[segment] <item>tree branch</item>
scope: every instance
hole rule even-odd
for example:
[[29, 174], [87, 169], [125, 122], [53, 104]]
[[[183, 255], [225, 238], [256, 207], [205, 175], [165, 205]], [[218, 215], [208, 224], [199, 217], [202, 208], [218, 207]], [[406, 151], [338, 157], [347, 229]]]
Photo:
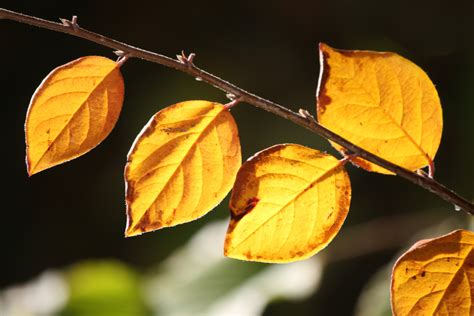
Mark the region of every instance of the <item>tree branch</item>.
[[71, 35], [120, 51], [121, 55], [130, 58], [138, 58], [181, 71], [210, 84], [244, 102], [263, 109], [290, 121], [340, 145], [356, 155], [382, 167], [411, 182], [437, 195], [457, 208], [460, 208], [474, 216], [474, 204], [435, 180], [423, 175], [407, 170], [368, 152], [322, 126], [310, 115], [304, 111], [297, 113], [281, 105], [258, 96], [197, 67], [193, 62], [194, 53], [187, 57], [183, 54], [175, 59], [126, 44], [82, 28], [77, 23], [77, 16], [71, 20], [61, 19], [62, 23], [58, 23], [0, 8], [0, 18], [19, 22], [46, 29]]

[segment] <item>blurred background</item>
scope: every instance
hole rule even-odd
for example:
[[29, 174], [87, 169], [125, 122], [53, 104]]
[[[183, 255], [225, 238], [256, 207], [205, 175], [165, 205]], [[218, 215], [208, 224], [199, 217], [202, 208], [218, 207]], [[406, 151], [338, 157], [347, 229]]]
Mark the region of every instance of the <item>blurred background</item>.
[[[194, 222], [128, 239], [123, 238], [125, 223], [123, 170], [129, 148], [142, 127], [158, 110], [180, 101], [198, 99], [228, 102], [223, 93], [184, 74], [139, 60], [129, 60], [122, 69], [126, 85], [125, 103], [118, 124], [104, 143], [83, 157], [28, 178], [24, 161], [24, 120], [31, 95], [44, 77], [54, 68], [84, 55], [101, 55], [115, 59], [111, 50], [81, 39], [8, 21], [0, 21], [0, 90], [3, 99], [1, 133], [3, 141], [2, 158], [3, 201], [0, 237], [0, 315], [389, 315], [389, 288], [390, 266], [398, 255], [418, 239], [447, 233], [456, 228], [470, 227], [469, 218], [435, 196], [399, 178], [374, 174], [348, 166], [354, 194], [351, 209], [342, 230], [328, 248], [310, 260], [288, 265], [246, 263], [222, 257], [222, 246], [228, 218], [227, 199], [205, 217]], [[443, 106], [444, 122], [443, 138], [436, 159], [436, 178], [465, 197], [474, 199], [474, 123], [474, 1], [349, 1], [194, 1], [43, 1], [2, 0], [0, 6], [55, 21], [77, 15], [80, 26], [142, 48], [173, 56], [182, 51], [195, 52], [197, 65], [246, 89], [296, 110], [303, 107], [315, 114], [315, 93], [319, 70], [317, 43], [324, 42], [336, 48], [393, 51], [415, 62], [426, 71], [438, 89]], [[298, 143], [336, 154], [327, 141], [289, 122], [246, 104], [241, 104], [232, 110], [239, 128], [244, 159], [269, 146], [285, 142]]]

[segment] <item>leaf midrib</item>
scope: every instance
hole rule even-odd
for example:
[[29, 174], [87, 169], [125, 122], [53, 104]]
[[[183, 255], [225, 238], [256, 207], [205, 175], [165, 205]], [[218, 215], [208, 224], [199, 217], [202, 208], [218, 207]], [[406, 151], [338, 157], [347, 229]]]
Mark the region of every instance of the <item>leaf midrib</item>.
[[[196, 145], [207, 130], [218, 117], [226, 110], [223, 106], [218, 113], [211, 119], [197, 135], [195, 139], [186, 151], [186, 152], [180, 162], [165, 183], [162, 190], [160, 191], [147, 208], [144, 209], [144, 211], [136, 221], [134, 221], [134, 225], [129, 228], [135, 228], [136, 226], [151, 207], [154, 203], [155, 204], [158, 198], [168, 185], [171, 180], [176, 174], [181, 167], [183, 163], [191, 152], [191, 149]], [[131, 204], [130, 209], [131, 211]]]
[[[380, 106], [380, 101], [376, 106], [381, 109], [383, 113], [389, 117], [392, 122], [396, 125], [409, 140], [420, 152], [426, 159], [428, 164], [431, 164], [432, 160], [428, 155], [428, 154], [413, 138], [403, 127], [403, 126], [396, 121], [393, 116]], [[395, 76], [397, 80], [397, 86], [400, 90], [401, 102], [400, 102], [402, 109], [402, 119], [404, 115], [403, 110], [405, 106], [403, 99], [403, 93], [401, 87], [401, 83], [397, 73]], [[377, 85], [377, 93], [379, 97], [378, 99], [380, 100], [380, 86], [378, 76], [377, 65], [377, 61], [375, 61], [376, 68], [374, 71], [375, 78]], [[420, 86], [421, 99], [423, 99], [423, 92]], [[420, 101], [420, 109], [421, 107], [422, 101]], [[423, 139], [423, 131], [421, 137]], [[423, 126], [423, 121], [420, 125]], [[417, 78], [417, 79], [419, 83], [419, 78]]]
[[[453, 281], [460, 272], [463, 271], [465, 262], [470, 255], [473, 250], [473, 249], [472, 245], [471, 248], [464, 258], [463, 258], [461, 263], [460, 263], [458, 268], [455, 273], [454, 272], [452, 276], [448, 284], [448, 285], [441, 296], [438, 302], [433, 311], [433, 315], [437, 312], [441, 305], [441, 303], [446, 295]], [[473, 303], [472, 305], [471, 303], [470, 310], [472, 310]], [[411, 308], [410, 311], [411, 313]]]
[[[428, 154], [413, 138], [395, 119], [392, 115], [385, 110], [380, 104], [380, 86], [378, 77], [377, 72], [377, 61], [374, 61], [375, 67], [373, 70], [374, 76], [376, 83], [377, 90], [377, 94], [379, 102], [376, 102], [368, 91], [361, 85], [361, 89], [365, 91], [371, 98], [375, 107], [380, 110], [383, 114], [389, 118], [392, 123], [396, 126], [415, 147], [421, 154], [426, 160], [428, 165], [432, 163], [432, 159], [430, 158]], [[397, 86], [400, 90], [400, 96], [402, 97], [401, 102], [402, 109], [404, 108], [403, 95], [401, 91], [401, 86], [400, 81], [398, 75], [395, 75], [397, 82]], [[347, 79], [346, 77], [341, 79]], [[423, 132], [421, 136], [423, 138]], [[421, 92], [422, 94], [422, 89]], [[348, 105], [350, 104], [345, 104]], [[422, 124], [423, 126], [423, 121]]]
[[239, 243], [232, 247], [232, 250], [236, 249], [245, 242], [265, 225], [278, 214], [282, 211], [289, 205], [292, 203], [311, 188], [312, 187], [321, 179], [327, 175], [331, 172], [340, 167], [342, 164], [339, 160], [338, 163], [325, 171], [314, 180], [311, 182], [303, 189], [293, 197], [284, 205], [278, 210], [268, 218], [260, 225], [247, 236], [239, 242]]

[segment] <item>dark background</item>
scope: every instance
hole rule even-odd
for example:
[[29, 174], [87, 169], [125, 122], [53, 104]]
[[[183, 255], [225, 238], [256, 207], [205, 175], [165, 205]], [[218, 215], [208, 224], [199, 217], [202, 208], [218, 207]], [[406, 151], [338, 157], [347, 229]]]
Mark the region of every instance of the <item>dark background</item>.
[[[443, 105], [444, 129], [441, 145], [436, 158], [437, 179], [466, 197], [473, 199], [474, 149], [474, 1], [278, 1], [193, 1], [34, 1], [2, 0], [0, 6], [55, 21], [78, 14], [80, 26], [133, 45], [172, 56], [183, 50], [197, 53], [195, 61], [197, 65], [246, 89], [296, 110], [302, 106], [315, 113], [315, 92], [319, 70], [317, 42], [325, 42], [336, 48], [394, 51], [422, 66], [436, 85]], [[140, 129], [156, 111], [181, 100], [204, 99], [227, 102], [223, 93], [184, 74], [140, 60], [129, 60], [122, 69], [126, 85], [126, 95], [122, 114], [114, 130], [104, 143], [83, 157], [28, 178], [24, 161], [24, 119], [31, 95], [44, 77], [55, 67], [85, 55], [100, 55], [115, 58], [110, 49], [73, 37], [8, 21], [0, 21], [0, 51], [2, 114], [0, 129], [2, 137], [2, 201], [0, 238], [1, 256], [0, 288], [28, 280], [47, 268], [61, 268], [83, 259], [98, 258], [117, 258], [143, 271], [164, 259], [207, 221], [228, 216], [226, 202], [199, 221], [129, 239], [123, 237], [125, 221], [123, 170], [128, 150]], [[375, 218], [432, 209], [454, 214], [453, 207], [431, 194], [397, 177], [379, 175], [348, 167], [353, 187], [353, 200], [350, 213], [343, 229]], [[266, 313], [304, 315], [316, 314], [351, 315], [360, 291], [369, 277], [382, 265], [388, 262], [398, 249], [388, 249], [351, 260], [344, 260], [327, 268], [320, 291], [308, 300], [300, 303], [273, 303]], [[286, 142], [298, 143], [335, 153], [327, 141], [289, 122], [246, 104], [242, 104], [231, 110], [239, 126], [244, 160], [256, 152], [274, 144]], [[426, 225], [420, 220], [420, 230]]]

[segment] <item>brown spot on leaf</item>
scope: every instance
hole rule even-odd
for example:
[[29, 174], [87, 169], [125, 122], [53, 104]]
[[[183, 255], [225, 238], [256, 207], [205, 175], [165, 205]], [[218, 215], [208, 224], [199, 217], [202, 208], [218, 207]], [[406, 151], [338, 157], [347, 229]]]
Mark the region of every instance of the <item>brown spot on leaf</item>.
[[327, 61], [329, 57], [328, 53], [324, 51], [324, 44], [321, 42], [319, 46], [320, 54], [321, 69], [320, 74], [319, 85], [317, 93], [317, 110], [318, 116], [324, 113], [327, 105], [331, 103], [331, 98], [327, 94], [326, 84], [330, 70], [330, 67]]
[[231, 212], [232, 219], [236, 221], [238, 221], [243, 217], [253, 210], [256, 206], [260, 200], [258, 197], [254, 197], [249, 199], [248, 200], [245, 207], [239, 212]]
[[140, 218], [139, 222], [135, 225], [136, 229], [142, 231], [140, 232], [145, 232], [155, 230], [160, 228], [163, 227], [162, 220], [163, 211], [159, 209], [156, 213], [156, 217], [152, 218], [151, 212], [147, 212]]

